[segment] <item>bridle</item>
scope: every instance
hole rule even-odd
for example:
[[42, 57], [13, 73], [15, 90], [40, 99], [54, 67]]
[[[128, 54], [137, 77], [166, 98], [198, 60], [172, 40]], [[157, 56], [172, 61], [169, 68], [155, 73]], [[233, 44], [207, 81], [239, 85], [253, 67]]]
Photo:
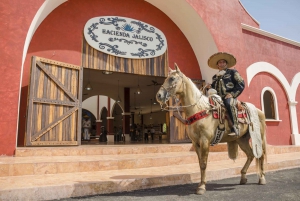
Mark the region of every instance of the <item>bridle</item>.
[[[180, 116], [181, 116], [179, 111], [180, 111], [181, 108], [185, 108], [190, 107], [197, 105], [197, 104], [201, 98], [203, 94], [201, 92], [201, 95], [197, 101], [193, 104], [182, 106], [179, 105], [180, 102], [175, 93], [173, 91], [173, 95], [171, 92], [177, 87], [178, 82], [175, 83], [168, 87], [165, 87], [164, 84], [160, 86], [165, 90], [166, 90], [166, 96], [165, 101], [164, 103], [160, 103], [161, 107], [161, 110], [168, 111], [177, 111]], [[169, 97], [173, 97], [175, 101], [175, 106], [168, 106], [166, 102], [171, 98]], [[181, 80], [182, 81], [180, 87], [183, 85], [185, 89], [186, 83], [184, 81], [183, 76], [184, 76], [181, 72], [179, 73], [178, 73]], [[164, 107], [162, 106], [167, 105]]]

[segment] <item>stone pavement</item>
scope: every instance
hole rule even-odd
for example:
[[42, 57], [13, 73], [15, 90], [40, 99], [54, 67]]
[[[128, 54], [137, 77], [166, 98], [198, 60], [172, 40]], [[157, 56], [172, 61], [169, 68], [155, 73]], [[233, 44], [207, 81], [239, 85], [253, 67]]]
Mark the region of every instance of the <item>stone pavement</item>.
[[[197, 157], [195, 151], [190, 151], [192, 144], [148, 144], [141, 145], [120, 145], [65, 147], [52, 148], [54, 147], [18, 148], [15, 157], [0, 157], [0, 200], [50, 200], [91, 195], [110, 193], [152, 188], [166, 186], [195, 183], [200, 181], [199, 167]], [[246, 160], [245, 155], [240, 151], [239, 158], [235, 161], [229, 160], [226, 148], [226, 144], [211, 147], [207, 171], [207, 180], [210, 181], [233, 177], [240, 175], [240, 171]], [[266, 171], [279, 170], [289, 168], [300, 167], [300, 146], [268, 146], [267, 150], [268, 154]], [[252, 162], [248, 172], [255, 173], [255, 162]]]
[[244, 185], [239, 185], [240, 178], [236, 177], [213, 181], [209, 181], [206, 186], [207, 192], [203, 195], [197, 195], [196, 193], [197, 183], [188, 184], [171, 186], [138, 190], [127, 192], [121, 192], [108, 194], [62, 199], [62, 201], [99, 201], [97, 200], [106, 201], [151, 201], [155, 200], [164, 201], [239, 201], [256, 201], [260, 200], [267, 201], [300, 201], [300, 168], [296, 168], [292, 169], [288, 169], [268, 172], [266, 175], [267, 183], [266, 185], [257, 185], [258, 178], [256, 174], [252, 174], [248, 175], [248, 183]]

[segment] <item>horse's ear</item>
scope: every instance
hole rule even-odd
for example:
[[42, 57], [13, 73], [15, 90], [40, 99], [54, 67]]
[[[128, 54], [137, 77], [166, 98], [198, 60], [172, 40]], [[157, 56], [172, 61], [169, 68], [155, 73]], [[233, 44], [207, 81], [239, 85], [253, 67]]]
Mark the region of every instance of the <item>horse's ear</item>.
[[174, 65], [175, 69], [177, 72], [181, 72], [177, 64], [175, 63]]
[[169, 74], [173, 71], [169, 66], [169, 70], [168, 74]]

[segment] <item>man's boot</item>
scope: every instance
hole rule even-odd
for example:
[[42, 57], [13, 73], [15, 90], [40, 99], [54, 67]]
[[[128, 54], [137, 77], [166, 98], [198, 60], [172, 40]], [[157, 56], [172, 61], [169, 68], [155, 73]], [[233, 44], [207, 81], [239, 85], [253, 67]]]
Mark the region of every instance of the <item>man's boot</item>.
[[230, 136], [239, 136], [239, 131], [238, 126], [233, 125], [231, 129], [231, 133], [227, 134]]

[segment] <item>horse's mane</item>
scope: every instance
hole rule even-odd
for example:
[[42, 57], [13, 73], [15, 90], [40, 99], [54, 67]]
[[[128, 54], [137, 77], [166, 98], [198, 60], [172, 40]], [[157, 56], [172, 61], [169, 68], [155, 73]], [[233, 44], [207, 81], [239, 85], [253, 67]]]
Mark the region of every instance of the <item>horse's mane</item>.
[[199, 90], [195, 83], [188, 77], [187, 76], [183, 74], [186, 79], [188, 80], [189, 84], [191, 87], [192, 92], [194, 96], [193, 98], [196, 102], [197, 100], [197, 106], [203, 109], [206, 109], [210, 107], [208, 97], [204, 94], [203, 94], [201, 90]]

